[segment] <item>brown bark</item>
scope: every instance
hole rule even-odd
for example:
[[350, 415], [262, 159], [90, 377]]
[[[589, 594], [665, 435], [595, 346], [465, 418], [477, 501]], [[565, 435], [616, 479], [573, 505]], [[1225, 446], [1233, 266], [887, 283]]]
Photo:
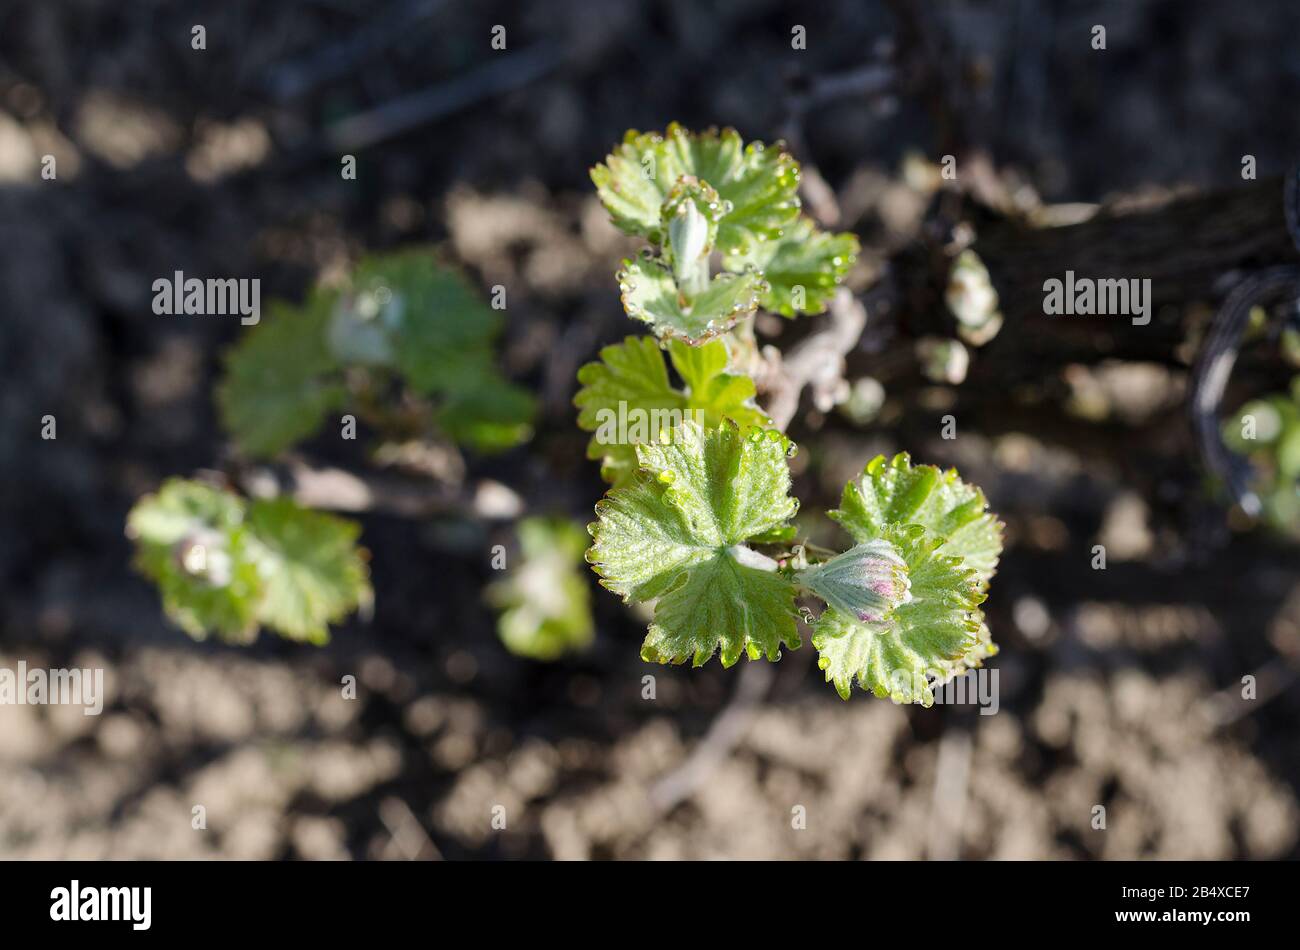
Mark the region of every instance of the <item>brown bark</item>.
[[[972, 370], [1012, 379], [1038, 375], [1070, 361], [1092, 362], [1109, 357], [1179, 363], [1176, 347], [1187, 338], [1184, 318], [1187, 305], [1201, 300], [1215, 306], [1224, 289], [1220, 279], [1230, 270], [1300, 262], [1300, 257], [1286, 227], [1280, 178], [1273, 177], [1230, 190], [1171, 199], [1158, 206], [1126, 211], [1104, 209], [1085, 223], [1051, 228], [1033, 228], [1007, 217], [980, 226], [974, 248], [989, 269], [1006, 323], [996, 338], [981, 350]], [[1044, 282], [1051, 278], [1063, 280], [1068, 269], [1078, 278], [1150, 279], [1153, 302], [1150, 324], [1137, 327], [1124, 315], [1044, 315]], [[951, 321], [937, 299], [929, 311], [943, 313], [951, 333]]]

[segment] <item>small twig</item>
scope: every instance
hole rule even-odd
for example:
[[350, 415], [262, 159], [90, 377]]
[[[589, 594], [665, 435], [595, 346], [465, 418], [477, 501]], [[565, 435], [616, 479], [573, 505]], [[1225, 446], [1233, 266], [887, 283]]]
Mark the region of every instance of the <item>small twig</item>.
[[397, 0], [387, 10], [368, 16], [364, 25], [350, 34], [346, 40], [313, 51], [306, 57], [273, 67], [266, 84], [271, 96], [280, 102], [302, 97], [322, 83], [337, 79], [355, 70], [358, 65], [372, 58], [403, 38], [408, 37], [421, 21], [433, 15], [445, 0]]
[[722, 711], [713, 721], [705, 735], [682, 765], [660, 779], [650, 790], [649, 799], [658, 812], [666, 813], [693, 795], [708, 777], [731, 753], [748, 732], [758, 708], [764, 699], [775, 677], [773, 665], [765, 661], [746, 661], [737, 678], [735, 691]]
[[806, 88], [789, 93], [786, 98], [787, 112], [801, 118], [813, 109], [842, 98], [880, 99], [893, 93], [897, 86], [896, 70], [891, 63], [874, 62], [844, 72], [813, 77], [807, 81]]
[[1256, 688], [1256, 695], [1253, 701], [1245, 701], [1238, 686], [1229, 687], [1213, 694], [1201, 702], [1200, 711], [1215, 728], [1222, 728], [1256, 711], [1268, 702], [1285, 692], [1296, 680], [1300, 673], [1294, 662], [1278, 655], [1253, 672]]
[[300, 505], [314, 509], [352, 513], [371, 512], [413, 519], [449, 514], [467, 514], [486, 519], [505, 519], [516, 517], [522, 510], [522, 502], [508, 487], [487, 478], [471, 486], [459, 486], [389, 475], [361, 474], [335, 467], [314, 465], [301, 458], [289, 459], [286, 478], [282, 479], [269, 467], [257, 467], [243, 473], [239, 480], [250, 495], [259, 496], [287, 493]]
[[442, 855], [406, 802], [396, 797], [387, 797], [379, 805], [378, 814], [390, 836], [389, 849], [395, 848], [406, 860], [416, 860], [425, 859], [442, 860]]
[[327, 131], [327, 140], [331, 148], [342, 151], [364, 148], [463, 109], [477, 102], [528, 85], [553, 70], [562, 61], [559, 53], [550, 46], [537, 46], [519, 53], [507, 54], [468, 74], [438, 85], [397, 99], [371, 110], [357, 114], [339, 122]]
[[795, 79], [791, 80], [784, 101], [786, 115], [781, 128], [781, 136], [789, 147], [801, 160], [801, 180], [800, 189], [810, 213], [824, 227], [833, 227], [839, 223], [841, 214], [834, 192], [811, 159], [804, 133], [804, 124], [808, 111], [840, 98], [858, 97], [882, 102], [895, 86], [895, 71], [889, 64], [873, 63], [841, 74], [813, 77], [802, 90], [795, 91]]

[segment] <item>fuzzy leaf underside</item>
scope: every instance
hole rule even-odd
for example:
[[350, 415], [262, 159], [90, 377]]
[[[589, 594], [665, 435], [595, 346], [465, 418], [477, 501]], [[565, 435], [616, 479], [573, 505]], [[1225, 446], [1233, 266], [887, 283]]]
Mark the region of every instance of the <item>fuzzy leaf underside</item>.
[[774, 240], [798, 217], [798, 165], [781, 146], [767, 148], [756, 142], [746, 146], [735, 129], [711, 130], [692, 134], [673, 122], [664, 134], [630, 131], [604, 162], [591, 169], [591, 178], [615, 225], [628, 233], [642, 236], [659, 245], [664, 241], [665, 224], [661, 219], [662, 204], [684, 176], [692, 176], [713, 187], [730, 208], [718, 224], [717, 243], [728, 254], [742, 254], [760, 240]]
[[968, 665], [974, 665], [991, 652], [979, 646], [983, 616], [978, 608], [984, 599], [976, 571], [963, 567], [961, 559], [941, 554], [945, 540], [919, 525], [885, 525], [878, 536], [891, 542], [908, 566], [911, 600], [895, 609], [879, 623], [864, 623], [829, 606], [813, 624], [813, 643], [819, 654], [819, 666], [842, 697], [848, 700], [855, 679], [862, 688], [899, 703], [933, 704], [932, 681], [943, 682]]
[[660, 338], [680, 338], [692, 343], [708, 340], [730, 330], [741, 318], [757, 309], [766, 285], [760, 274], [753, 272], [738, 274], [722, 273], [715, 275], [703, 291], [687, 302], [671, 271], [663, 262], [647, 253], [637, 258], [625, 260], [618, 276], [622, 304], [629, 317], [648, 323], [653, 331]]
[[935, 466], [913, 465], [905, 452], [888, 461], [881, 455], [869, 462], [860, 478], [849, 482], [843, 492], [840, 508], [829, 513], [858, 542], [873, 540], [890, 524], [919, 524], [945, 540], [940, 554], [961, 558], [965, 566], [977, 571], [982, 584], [986, 585], [995, 572], [1002, 546], [1002, 524], [990, 513], [982, 490], [961, 481], [956, 470], [942, 471]]
[[754, 429], [744, 434], [735, 423], [724, 420], [717, 429], [707, 430], [688, 420], [667, 444], [652, 443], [637, 445], [639, 471], [627, 485], [611, 490], [597, 506], [598, 520], [588, 527], [594, 541], [586, 556], [605, 586], [632, 602], [657, 600], [654, 619], [641, 654], [649, 661], [702, 664], [717, 651], [726, 667], [741, 657], [778, 659], [782, 645], [798, 647], [793, 583], [785, 575], [758, 567], [735, 549], [749, 539], [775, 530], [795, 514], [797, 503], [789, 497], [788, 440], [777, 432]]
[[144, 496], [128, 515], [127, 533], [136, 543], [136, 566], [158, 585], [166, 614], [196, 640], [214, 633], [222, 640], [238, 643], [252, 642], [262, 624], [291, 639], [322, 643], [328, 640], [328, 626], [372, 598], [365, 561], [356, 543], [360, 528], [352, 522], [301, 508], [288, 499], [246, 501], [235, 494], [195, 481], [171, 478], [153, 495]]
[[694, 666], [701, 666], [717, 651], [725, 668], [733, 665], [743, 652], [751, 659], [779, 660], [782, 643], [795, 650], [801, 644], [794, 622], [794, 588], [784, 575], [745, 567], [725, 554], [703, 562], [682, 576], [682, 583], [660, 598], [640, 655], [648, 662], [684, 663], [689, 656]]
[[[667, 344], [672, 364], [687, 386], [685, 392], [672, 387], [660, 346], [652, 337], [628, 337], [621, 343], [602, 348], [599, 361], [581, 367], [577, 378], [582, 385], [573, 402], [579, 410], [578, 427], [594, 433], [588, 445], [587, 457], [602, 460], [602, 477], [616, 485], [624, 483], [637, 468], [635, 443], [655, 438], [651, 429], [678, 425], [690, 413], [707, 428], [714, 428], [726, 417], [743, 426], [768, 424], [767, 418], [753, 405], [754, 383], [749, 377], [726, 373], [727, 351], [725, 342], [717, 340], [693, 347], [675, 339]], [[618, 432], [618, 420], [645, 420], [645, 433], [637, 432], [632, 425]]]
[[[768, 286], [760, 301], [764, 309], [789, 317], [801, 314], [818, 314], [825, 311], [836, 287], [842, 282], [856, 259], [859, 249], [858, 238], [850, 232], [834, 234], [820, 231], [809, 218], [802, 216], [777, 239], [755, 243], [747, 253], [725, 258], [724, 265], [728, 270], [741, 271], [751, 268], [761, 272]], [[794, 297], [797, 286], [803, 288], [803, 302], [800, 306]]]

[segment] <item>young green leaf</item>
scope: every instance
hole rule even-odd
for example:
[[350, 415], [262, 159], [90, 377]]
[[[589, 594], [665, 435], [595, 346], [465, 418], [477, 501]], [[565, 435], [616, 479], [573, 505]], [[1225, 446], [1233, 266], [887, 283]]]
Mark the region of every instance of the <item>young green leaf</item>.
[[591, 178], [615, 225], [628, 233], [643, 236], [658, 246], [666, 241], [666, 223], [662, 217], [663, 203], [683, 177], [691, 177], [714, 188], [726, 209], [718, 224], [717, 245], [729, 254], [742, 254], [758, 241], [776, 239], [796, 218], [800, 207], [797, 192], [799, 177], [798, 165], [780, 145], [769, 149], [758, 141], [745, 146], [734, 128], [691, 133], [673, 122], [664, 134], [629, 131], [621, 144], [600, 164], [591, 169]]
[[601, 475], [608, 481], [618, 485], [635, 471], [635, 443], [648, 439], [657, 422], [669, 429], [680, 424], [686, 409], [686, 396], [672, 387], [658, 343], [653, 338], [628, 336], [623, 343], [604, 347], [600, 352], [600, 361], [586, 364], [579, 369], [577, 379], [582, 385], [573, 401], [579, 410], [578, 425], [582, 430], [594, 433], [588, 444], [587, 458], [601, 460]]
[[494, 374], [492, 346], [502, 324], [500, 314], [488, 306], [461, 275], [439, 263], [430, 249], [417, 248], [365, 258], [359, 262], [351, 282], [350, 294], [356, 301], [377, 300], [387, 311], [386, 323], [391, 326], [396, 367], [413, 390], [423, 395], [471, 391], [479, 387], [485, 374]]
[[528, 441], [533, 435], [532, 420], [536, 413], [536, 400], [530, 392], [509, 382], [492, 371], [485, 372], [477, 387], [454, 392], [439, 406], [436, 416], [439, 429], [456, 442], [484, 453], [500, 452]]
[[984, 660], [991, 658], [999, 653], [999, 647], [992, 641], [990, 629], [981, 618], [980, 629], [976, 636], [976, 642], [957, 660], [939, 664], [937, 674], [930, 684], [933, 689], [941, 687], [951, 680], [973, 669], [982, 668]]
[[661, 208], [676, 179], [665, 180], [665, 187], [660, 186], [660, 166], [662, 162], [662, 136], [657, 133], [642, 133], [629, 129], [623, 140], [606, 158], [604, 164], [597, 164], [589, 172], [600, 198], [616, 227], [630, 234], [646, 237], [654, 243], [662, 243], [665, 238], [661, 225]]
[[594, 637], [594, 625], [590, 607], [590, 589], [580, 570], [587, 539], [581, 527], [568, 519], [529, 517], [518, 524], [521, 562], [502, 580], [489, 585], [485, 592], [490, 603], [501, 612], [497, 631], [511, 653], [542, 661], [553, 661], [565, 653], [586, 648]]
[[[759, 431], [742, 437], [736, 421], [749, 421], [753, 383], [725, 372], [730, 353], [720, 340], [698, 345], [728, 331], [759, 305], [787, 316], [823, 311], [859, 252], [855, 235], [823, 233], [798, 213], [798, 166], [783, 151], [743, 144], [733, 129], [692, 134], [673, 123], [664, 136], [634, 132], [591, 175], [615, 225], [654, 244], [617, 275], [628, 316], [647, 322], [668, 349], [686, 390], [675, 389], [653, 343], [629, 339], [580, 371], [579, 426], [595, 434], [588, 455], [603, 459], [602, 473], [616, 484], [598, 506], [588, 558], [606, 586], [630, 601], [655, 601], [654, 620], [641, 650], [644, 659], [701, 664], [718, 651], [725, 666], [745, 655], [775, 659], [782, 647], [799, 645], [793, 612], [795, 589], [819, 596], [830, 604], [814, 624], [821, 666], [846, 699], [853, 681], [898, 701], [932, 703], [932, 689], [996, 652], [979, 608], [1001, 552], [1001, 526], [985, 509], [983, 494], [948, 473], [924, 466], [913, 469], [905, 455], [872, 461], [859, 482], [846, 486], [841, 510], [831, 513], [858, 541], [852, 549], [799, 572], [797, 578], [754, 546], [792, 544], [795, 531], [784, 435]], [[621, 434], [632, 410], [651, 416], [693, 412], [697, 419], [634, 437]], [[725, 273], [709, 278], [713, 251], [720, 250]]]
[[724, 667], [733, 665], [743, 653], [752, 658], [779, 659], [781, 645], [798, 648], [793, 582], [771, 560], [745, 546], [746, 541], [781, 526], [797, 512], [797, 502], [789, 496], [788, 439], [774, 430], [753, 429], [744, 434], [736, 424], [726, 420], [717, 428], [709, 431], [687, 420], [667, 444], [650, 443], [636, 446], [640, 470], [628, 486], [612, 489], [597, 506], [598, 521], [589, 526], [594, 542], [586, 556], [606, 586], [631, 602], [656, 600], [654, 619], [641, 651], [647, 661], [701, 665], [719, 650]]
[[815, 314], [824, 312], [836, 288], [844, 279], [854, 262], [859, 250], [858, 239], [851, 233], [832, 234], [820, 231], [808, 217], [801, 217], [777, 239], [754, 243], [745, 254], [724, 257], [724, 267], [739, 273], [751, 268], [761, 273], [769, 286], [760, 299], [764, 309], [789, 317], [799, 314]]
[[128, 515], [127, 534], [137, 545], [136, 566], [159, 586], [165, 612], [190, 635], [199, 640], [214, 632], [223, 640], [238, 643], [252, 642], [261, 623], [292, 639], [323, 643], [329, 638], [326, 626], [371, 600], [365, 560], [355, 544], [359, 529], [354, 523], [301, 508], [288, 499], [248, 502], [239, 496], [196, 481], [170, 479], [153, 495], [144, 496]]
[[493, 345], [501, 324], [500, 314], [488, 306], [462, 276], [438, 262], [430, 251], [420, 248], [364, 258], [357, 267], [347, 298], [367, 313], [376, 312], [374, 321], [386, 328], [395, 365], [413, 391], [426, 396], [441, 395], [447, 400], [437, 408], [437, 420], [444, 433], [455, 441], [484, 452], [502, 451], [531, 438], [536, 405], [530, 394], [505, 380], [494, 366]]
[[332, 295], [318, 290], [310, 294], [301, 308], [273, 301], [260, 321], [227, 355], [224, 374], [215, 391], [222, 424], [243, 451], [253, 457], [269, 457], [318, 432], [327, 412], [343, 404], [346, 396], [338, 360], [328, 345], [326, 332], [332, 313]]
[[1294, 536], [1300, 532], [1300, 376], [1293, 378], [1289, 393], [1276, 393], [1252, 400], [1224, 420], [1221, 429], [1225, 443], [1233, 452], [1249, 457], [1253, 466], [1252, 490], [1259, 496], [1263, 521], [1285, 535]]
[[158, 586], [166, 615], [195, 639], [203, 639], [212, 631], [225, 641], [245, 643], [255, 638], [257, 629], [256, 611], [263, 593], [263, 583], [256, 562], [249, 549], [244, 521], [245, 507], [240, 497], [199, 482], [170, 479], [154, 494], [141, 498], [128, 515], [126, 533], [136, 544], [135, 566]]
[[367, 607], [373, 598], [366, 563], [356, 544], [361, 529], [356, 523], [298, 506], [291, 498], [254, 501], [249, 508], [248, 526], [255, 542], [253, 547], [265, 584], [265, 595], [258, 608], [257, 619], [290, 639], [322, 644], [329, 641], [328, 625], [335, 623], [359, 607]]
[[1002, 524], [990, 513], [982, 491], [961, 481], [955, 469], [944, 472], [932, 465], [912, 466], [907, 453], [900, 453], [890, 461], [879, 455], [867, 464], [860, 479], [848, 483], [843, 492], [840, 508], [828, 515], [843, 526], [858, 543], [880, 537], [886, 526], [893, 524], [920, 524], [942, 539], [940, 554], [961, 558], [965, 567], [976, 569], [982, 585], [986, 585], [995, 572], [1002, 545]]
[[692, 134], [674, 122], [667, 129], [662, 145], [665, 161], [663, 169], [670, 185], [684, 175], [691, 175], [712, 186], [729, 207], [719, 223], [718, 246], [729, 254], [743, 253], [756, 242], [776, 239], [797, 217], [800, 206], [798, 196], [799, 166], [780, 144], [770, 149], [758, 141], [745, 146], [735, 129], [711, 130]]
[[319, 431], [326, 413], [348, 402], [343, 369], [358, 368], [382, 374], [395, 370], [415, 393], [447, 400], [435, 410], [442, 429], [451, 439], [482, 451], [499, 451], [531, 438], [535, 404], [531, 396], [502, 378], [495, 366], [492, 348], [501, 316], [483, 302], [462, 277], [438, 263], [432, 251], [418, 248], [363, 258], [343, 289], [313, 291], [301, 309], [273, 302], [268, 317], [232, 350], [217, 396], [223, 423], [246, 454], [270, 456]]
[[594, 433], [588, 445], [587, 458], [602, 460], [602, 477], [616, 485], [624, 483], [636, 471], [635, 443], [655, 440], [659, 431], [672, 431], [690, 416], [706, 428], [716, 427], [725, 417], [743, 426], [768, 424], [768, 420], [753, 404], [755, 389], [751, 378], [725, 373], [728, 356], [725, 342], [717, 339], [696, 347], [674, 340], [667, 344], [673, 365], [687, 386], [684, 392], [672, 386], [659, 344], [651, 337], [628, 337], [621, 344], [610, 345], [600, 350], [600, 361], [583, 365], [577, 376], [582, 385], [573, 402], [579, 410], [578, 427]]
[[698, 295], [689, 298], [678, 284], [671, 270], [660, 260], [647, 253], [637, 258], [625, 260], [623, 268], [617, 275], [624, 309], [630, 317], [648, 323], [658, 337], [681, 338], [693, 343], [710, 339], [731, 329], [739, 319], [756, 309], [766, 286], [760, 274], [751, 271], [741, 274], [722, 273], [713, 277]]
[[907, 595], [874, 601], [856, 615], [838, 606], [828, 606], [814, 623], [812, 641], [819, 654], [819, 666], [844, 700], [849, 698], [853, 681], [876, 695], [902, 703], [933, 704], [932, 682], [949, 679], [969, 656], [974, 664], [987, 652], [978, 653], [983, 617], [977, 606], [985, 599], [977, 572], [963, 565], [961, 558], [942, 555], [944, 539], [919, 525], [885, 524], [875, 539], [886, 543], [906, 567]]
[[747, 376], [725, 372], [728, 362], [727, 344], [720, 339], [695, 347], [678, 340], [669, 340], [667, 347], [672, 364], [685, 383], [688, 409], [703, 414], [701, 423], [705, 429], [717, 427], [725, 417], [744, 428], [752, 426], [768, 427], [772, 422], [753, 403], [756, 391], [753, 379]]

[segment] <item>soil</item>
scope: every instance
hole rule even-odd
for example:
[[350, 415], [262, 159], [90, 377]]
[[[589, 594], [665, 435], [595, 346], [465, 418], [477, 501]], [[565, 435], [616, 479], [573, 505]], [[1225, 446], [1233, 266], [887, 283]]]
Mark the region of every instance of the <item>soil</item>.
[[[778, 138], [791, 82], [857, 67], [900, 43], [897, 22], [884, 3], [834, 0], [809, 11], [775, 2], [648, 0], [537, 3], [133, 2], [11, 0], [0, 12], [0, 583], [0, 666], [104, 667], [110, 696], [98, 718], [69, 707], [0, 706], [0, 856], [19, 858], [1267, 858], [1300, 856], [1300, 551], [1230, 520], [1205, 492], [1182, 412], [1187, 369], [1139, 363], [1044, 369], [1039, 385], [1008, 391], [929, 386], [909, 367], [878, 367], [883, 344], [871, 322], [850, 369], [886, 379], [889, 399], [879, 419], [863, 428], [805, 403], [795, 423], [797, 487], [809, 531], [851, 474], [880, 451], [962, 468], [1008, 525], [1008, 547], [986, 608], [998, 644], [999, 710], [903, 708], [859, 693], [845, 703], [823, 682], [810, 647], [786, 655], [747, 734], [686, 802], [661, 815], [647, 791], [686, 759], [730, 696], [740, 669], [648, 667], [637, 656], [644, 619], [592, 584], [599, 636], [589, 653], [546, 665], [516, 658], [502, 647], [480, 590], [493, 576], [485, 550], [511, 540], [510, 522], [469, 508], [416, 517], [361, 513], [377, 596], [372, 617], [350, 620], [320, 649], [264, 637], [247, 649], [191, 641], [163, 618], [155, 591], [131, 569], [124, 513], [165, 478], [234, 465], [210, 398], [223, 350], [242, 332], [236, 319], [153, 315], [151, 281], [170, 273], [258, 275], [264, 296], [293, 298], [364, 250], [432, 243], [482, 285], [510, 288], [503, 365], [544, 399], [535, 440], [501, 457], [460, 457], [427, 482], [430, 495], [490, 479], [518, 494], [527, 510], [587, 519], [603, 488], [570, 405], [576, 368], [634, 329], [619, 309], [613, 271], [631, 245], [610, 227], [585, 175], [628, 127], [735, 125], [748, 138]], [[1281, 122], [1300, 92], [1300, 66], [1286, 43], [1300, 28], [1300, 8], [1280, 0], [1232, 10], [1212, 1], [1083, 4], [960, 1], [930, 10], [958, 105], [1004, 179], [1052, 204], [1239, 183], [1243, 153], [1274, 174], [1300, 153], [1300, 132]], [[865, 249], [851, 284], [861, 292], [890, 255], [922, 240], [929, 198], [904, 174], [909, 151], [937, 161], [943, 132], [924, 97], [905, 92], [887, 100], [838, 99], [809, 113], [800, 159], [817, 164]], [[438, 114], [355, 151], [358, 179], [340, 177], [341, 121], [430, 89]], [[364, 452], [323, 436], [301, 450], [316, 462], [374, 471]], [[1259, 700], [1237, 702], [1244, 675], [1258, 675]], [[58, 180], [41, 181], [39, 156], [57, 157]], [[492, 25], [507, 25], [507, 51], [490, 49]], [[793, 23], [807, 26], [807, 50], [790, 49]], [[957, 439], [941, 438], [939, 416], [959, 419]], [[1091, 49], [1092, 25], [1107, 26], [1107, 49]], [[57, 440], [40, 439], [44, 415], [57, 419]], [[777, 324], [782, 347], [807, 328]], [[205, 26], [207, 49], [191, 49], [193, 25]], [[357, 699], [341, 695], [346, 675], [358, 677]], [[1096, 543], [1108, 548], [1106, 569], [1093, 569]]]

